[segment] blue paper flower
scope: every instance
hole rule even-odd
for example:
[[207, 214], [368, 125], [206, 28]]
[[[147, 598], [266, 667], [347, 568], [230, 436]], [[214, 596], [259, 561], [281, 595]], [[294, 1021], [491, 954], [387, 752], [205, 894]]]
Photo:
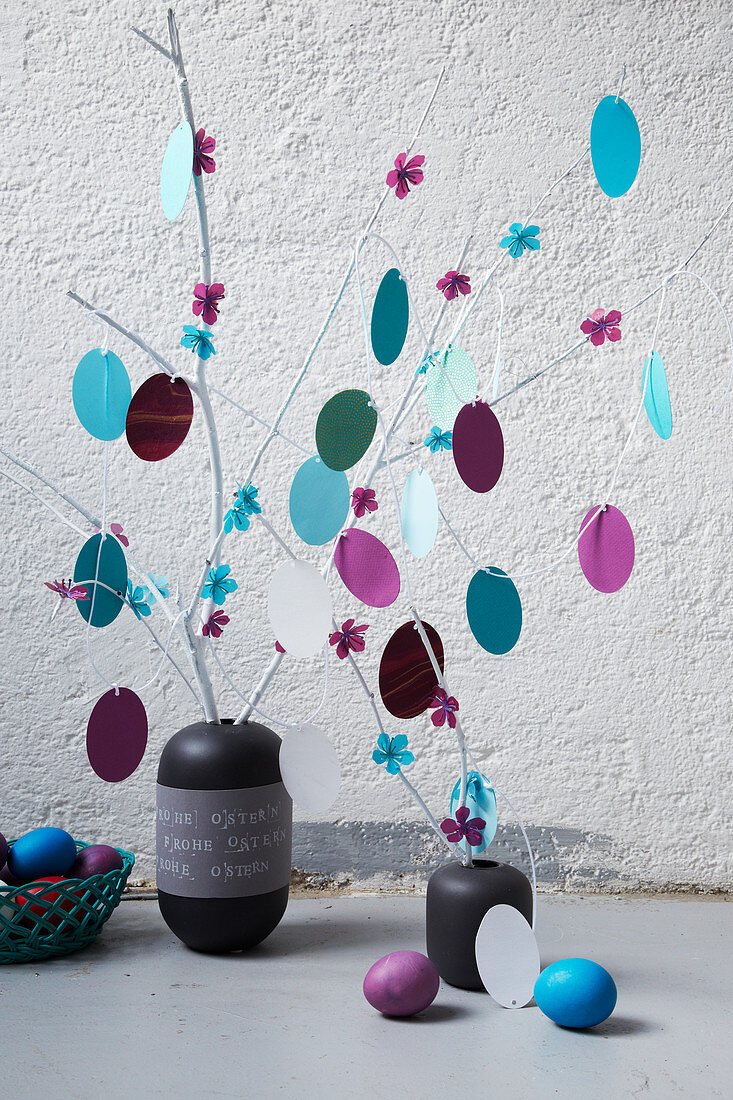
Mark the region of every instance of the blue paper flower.
[[230, 570], [230, 565], [221, 565], [216, 568], [212, 567], [209, 571], [202, 592], [202, 598], [211, 599], [219, 606], [223, 605], [227, 596], [238, 588], [237, 582], [229, 576]]
[[151, 615], [150, 598], [151, 594], [146, 586], [133, 586], [132, 582], [128, 578], [127, 591], [128, 601], [137, 618], [140, 619]]
[[250, 525], [249, 516], [261, 513], [261, 506], [257, 500], [258, 489], [250, 483], [245, 487], [239, 486], [238, 491], [235, 495], [235, 504], [226, 514], [224, 518], [224, 529], [227, 534], [235, 527], [240, 531], [246, 531]]
[[[163, 576], [157, 577], [149, 573], [148, 576], [151, 581], [164, 600], [170, 596], [169, 581], [168, 576]], [[153, 591], [149, 591], [148, 595], [148, 599], [151, 604], [157, 603], [157, 597]]]
[[213, 337], [211, 333], [191, 325], [184, 325], [183, 330], [184, 334], [180, 342], [181, 346], [186, 348], [196, 353], [202, 360], [206, 360], [212, 355], [216, 354], [213, 344]]
[[540, 230], [538, 226], [534, 225], [523, 227], [521, 223], [513, 223], [509, 228], [509, 234], [500, 241], [500, 248], [509, 248], [509, 254], [515, 259], [520, 257], [525, 249], [532, 250], [540, 250], [540, 242], [538, 238]]
[[424, 445], [429, 448], [432, 453], [438, 453], [443, 449], [447, 451], [452, 450], [452, 431], [443, 432], [439, 427], [433, 426], [428, 437], [425, 438]]
[[408, 766], [414, 762], [414, 755], [407, 750], [408, 738], [403, 733], [392, 738], [383, 733], [377, 738], [378, 749], [374, 750], [372, 758], [375, 763], [385, 765], [387, 772], [394, 775], [398, 774], [403, 766]]
[[431, 353], [427, 353], [417, 369], [416, 374], [418, 375], [426, 373], [431, 365], [436, 361], [434, 355]]

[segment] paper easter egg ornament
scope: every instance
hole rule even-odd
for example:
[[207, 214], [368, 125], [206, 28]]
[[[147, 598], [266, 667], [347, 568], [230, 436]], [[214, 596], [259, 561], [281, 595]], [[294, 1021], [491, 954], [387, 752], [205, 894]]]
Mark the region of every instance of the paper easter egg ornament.
[[491, 566], [488, 570], [481, 569], [475, 573], [468, 587], [466, 598], [466, 611], [470, 629], [478, 643], [488, 652], [499, 656], [509, 652], [517, 642], [521, 632], [522, 622], [522, 609], [520, 597], [512, 580], [502, 570]]
[[434, 424], [444, 431], [452, 430], [458, 413], [466, 403], [472, 401], [476, 396], [477, 379], [475, 366], [465, 351], [456, 345], [450, 345], [434, 354], [425, 376], [425, 391], [428, 410]]
[[383, 365], [391, 365], [398, 357], [404, 345], [409, 324], [409, 303], [407, 286], [398, 269], [392, 267], [382, 278], [373, 306], [370, 330], [372, 348], [376, 359]]
[[372, 406], [371, 399], [365, 391], [353, 389], [339, 392], [324, 405], [319, 414], [316, 426], [316, 446], [322, 460], [331, 470], [344, 471], [356, 464], [365, 454], [373, 439], [377, 424], [377, 412]]
[[425, 557], [433, 547], [437, 535], [439, 520], [438, 502], [434, 487], [429, 475], [423, 468], [412, 470], [406, 481], [401, 500], [401, 519], [402, 529], [406, 544], [412, 553], [419, 558]]
[[147, 379], [136, 392], [129, 405], [126, 420], [126, 435], [129, 446], [140, 459], [151, 462], [167, 458], [177, 450], [186, 438], [192, 422], [194, 407], [191, 392], [184, 379], [172, 380], [167, 374], [159, 373]]
[[505, 1008], [520, 1008], [529, 1003], [533, 996], [534, 986], [540, 972], [540, 960], [538, 947], [532, 928], [520, 911], [511, 905], [499, 904], [489, 909], [482, 920], [476, 937], [475, 948], [476, 962], [480, 977], [488, 993]]
[[661, 356], [656, 351], [646, 360], [642, 380], [642, 389], [646, 414], [652, 427], [659, 437], [665, 440], [670, 439], [673, 424], [669, 392], [665, 369]]
[[[437, 677], [426, 648], [414, 623], [411, 619], [396, 630], [387, 643], [382, 654], [379, 669], [379, 690], [386, 709], [397, 718], [406, 719], [413, 718], [424, 712], [428, 707], [431, 696], [436, 687]], [[422, 623], [442, 674], [444, 670], [444, 652], [442, 640], [435, 629], [427, 622]]]
[[118, 540], [110, 535], [103, 539], [99, 532], [89, 538], [79, 553], [74, 570], [74, 583], [87, 588], [88, 599], [74, 601], [79, 613], [92, 626], [100, 628], [112, 624], [122, 609], [127, 588], [127, 567], [124, 553]]
[[400, 590], [400, 579], [398, 567], [390, 551], [378, 538], [358, 528], [353, 528], [343, 534], [339, 540], [334, 555], [334, 565], [347, 589], [359, 600], [371, 607], [387, 607], [396, 600]]
[[463, 482], [475, 493], [489, 492], [496, 484], [502, 472], [504, 457], [504, 445], [503, 434], [498, 420], [489, 405], [482, 401], [463, 405], [456, 418], [453, 429], [452, 450], [456, 468]]
[[635, 554], [635, 544], [632, 530], [624, 514], [612, 505], [608, 505], [599, 515], [599, 506], [592, 508], [583, 519], [578, 546], [578, 555], [581, 568], [587, 580], [598, 592], [611, 593], [618, 591], [627, 583], [633, 569]]
[[628, 191], [634, 182], [639, 169], [641, 154], [641, 141], [639, 128], [633, 112], [625, 101], [611, 94], [603, 98], [598, 105], [592, 119], [590, 134], [591, 158], [597, 182], [608, 197], [620, 197]]
[[279, 756], [279, 765], [283, 783], [294, 802], [302, 809], [310, 813], [322, 813], [328, 810], [337, 798], [340, 789], [341, 771], [339, 760], [334, 747], [323, 730], [309, 723], [289, 728], [282, 741]]
[[95, 438], [104, 441], [111, 441], [118, 438], [124, 431], [126, 418], [131, 398], [131, 386], [129, 377], [122, 361], [111, 351], [104, 352], [99, 348], [89, 351], [80, 361], [75, 372], [72, 387], [72, 400], [76, 414], [83, 427]]
[[170, 138], [164, 154], [161, 170], [160, 191], [163, 212], [168, 220], [174, 220], [182, 211], [185, 204], [192, 176], [194, 145], [193, 133], [190, 124], [184, 121], [177, 126]]
[[313, 456], [300, 466], [292, 481], [289, 498], [289, 509], [292, 526], [300, 539], [307, 544], [313, 546], [323, 545], [333, 539], [343, 526], [349, 513], [350, 497], [348, 478], [344, 472], [332, 470], [319, 456]]
[[120, 782], [132, 775], [140, 763], [146, 749], [148, 733], [148, 722], [144, 705], [134, 691], [126, 688], [111, 688], [98, 700], [89, 719], [86, 740], [88, 758], [95, 773], [106, 782]]
[[319, 571], [310, 563], [300, 560], [288, 560], [277, 569], [271, 579], [268, 595], [268, 616], [275, 636], [285, 651], [295, 657], [308, 657], [318, 652], [327, 641], [332, 623], [332, 603], [326, 582]]

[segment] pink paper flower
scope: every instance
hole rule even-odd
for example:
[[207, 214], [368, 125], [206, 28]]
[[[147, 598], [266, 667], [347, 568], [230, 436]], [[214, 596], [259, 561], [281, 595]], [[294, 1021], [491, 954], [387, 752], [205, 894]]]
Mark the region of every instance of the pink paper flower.
[[225, 297], [225, 289], [223, 284], [219, 283], [208, 285], [201, 283], [197, 283], [194, 288], [195, 299], [192, 305], [194, 315], [201, 316], [204, 324], [211, 326], [217, 321], [219, 313], [219, 301]]
[[445, 276], [437, 282], [436, 288], [442, 291], [447, 300], [453, 300], [459, 293], [464, 296], [470, 294], [471, 290], [470, 281], [470, 277], [453, 270], [446, 272]]
[[210, 136], [206, 136], [203, 127], [196, 132], [194, 140], [193, 173], [197, 176], [201, 175], [202, 170], [207, 173], [214, 173], [217, 164], [209, 154], [213, 153], [216, 143], [214, 138]]
[[431, 716], [431, 721], [437, 727], [443, 726], [446, 720], [451, 729], [456, 728], [456, 721], [455, 714], [459, 709], [458, 701], [453, 697], [449, 697], [444, 689], [436, 686], [430, 698], [428, 706], [432, 709], [435, 708], [435, 712]]
[[409, 184], [416, 186], [422, 182], [424, 177], [421, 167], [426, 159], [422, 154], [414, 157], [406, 162], [406, 153], [400, 153], [394, 161], [394, 169], [389, 171], [386, 178], [387, 187], [396, 188], [395, 193], [398, 199], [404, 199], [410, 190]]
[[361, 635], [369, 628], [367, 624], [354, 626], [355, 620], [351, 617], [342, 624], [341, 631], [337, 631], [331, 634], [329, 639], [330, 645], [337, 645], [337, 656], [342, 660], [346, 658], [350, 650], [361, 653], [365, 647], [365, 640]]
[[357, 518], [361, 518], [368, 512], [375, 512], [378, 508], [375, 491], [369, 488], [358, 487], [353, 490], [351, 501], [354, 513]]
[[89, 599], [87, 588], [73, 584], [71, 577], [68, 581], [60, 580], [55, 580], [52, 582], [43, 582], [46, 587], [55, 592], [63, 599], [65, 598], [77, 601], [85, 601]]
[[481, 818], [475, 818], [469, 819], [469, 810], [465, 805], [458, 808], [456, 812], [456, 819], [446, 818], [441, 823], [441, 829], [446, 835], [448, 840], [452, 843], [459, 843], [464, 837], [468, 845], [475, 847], [481, 844], [483, 831], [487, 822]]
[[[129, 540], [123, 533], [123, 526], [117, 523], [113, 523], [109, 525], [109, 530], [124, 547], [129, 547]], [[100, 528], [95, 528], [96, 533], [100, 533]]]
[[604, 316], [603, 308], [594, 310], [580, 325], [581, 331], [590, 337], [591, 343], [595, 346], [601, 346], [606, 338], [611, 342], [615, 342], [621, 339], [621, 333], [618, 327], [622, 317], [621, 313], [617, 310], [612, 310]]
[[208, 620], [202, 627], [202, 635], [208, 638], [210, 634], [214, 638], [219, 638], [221, 635], [225, 626], [230, 622], [230, 618], [221, 611], [217, 610], [212, 613]]
[[276, 639], [275, 644], [275, 650], [279, 653], [284, 654], [287, 652], [286, 651]]

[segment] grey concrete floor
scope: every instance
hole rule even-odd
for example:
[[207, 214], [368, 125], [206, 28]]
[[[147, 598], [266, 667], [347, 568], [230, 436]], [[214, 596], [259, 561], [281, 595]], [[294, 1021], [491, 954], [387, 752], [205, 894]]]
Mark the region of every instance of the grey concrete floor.
[[52, 962], [4, 967], [0, 973], [3, 1094], [15, 1097], [225, 1097], [380, 1098], [449, 1100], [571, 1098], [733, 1097], [730, 1031], [730, 906], [722, 901], [541, 897], [537, 925], [543, 964], [568, 956], [587, 956], [604, 964], [614, 976], [620, 996], [612, 1019], [587, 1033], [558, 1029], [534, 1007], [505, 1011], [484, 995], [442, 986], [432, 1008], [410, 1021], [383, 1018], [366, 1003], [360, 986], [370, 964], [390, 949], [423, 949], [424, 900], [415, 897], [293, 899], [282, 924], [267, 942], [247, 956], [210, 957], [189, 952], [167, 931], [154, 901], [124, 901], [96, 943], [85, 951]]

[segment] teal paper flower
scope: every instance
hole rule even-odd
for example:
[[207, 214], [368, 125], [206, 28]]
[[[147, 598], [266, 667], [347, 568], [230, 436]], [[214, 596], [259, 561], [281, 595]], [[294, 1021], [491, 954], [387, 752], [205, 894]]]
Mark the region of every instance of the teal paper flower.
[[146, 586], [133, 586], [132, 582], [128, 578], [127, 591], [127, 595], [129, 604], [138, 619], [151, 615], [150, 598], [151, 594]]
[[202, 598], [211, 599], [219, 606], [223, 605], [227, 595], [238, 589], [238, 584], [233, 578], [229, 577], [230, 571], [230, 565], [221, 565], [216, 568], [212, 567], [209, 571], [202, 592]]
[[411, 765], [414, 761], [414, 755], [407, 750], [408, 738], [403, 733], [393, 738], [384, 733], [379, 736], [377, 743], [378, 747], [372, 754], [373, 761], [378, 764], [384, 764], [388, 773], [395, 775], [401, 771], [401, 767]]
[[509, 234], [500, 241], [500, 248], [509, 248], [509, 254], [515, 259], [520, 257], [526, 249], [533, 251], [540, 249], [540, 241], [537, 239], [540, 231], [539, 226], [533, 225], [523, 227], [521, 223], [513, 223], [509, 228]]
[[434, 355], [431, 353], [427, 353], [417, 369], [416, 374], [418, 375], [426, 373], [431, 365], [436, 361]]
[[[170, 596], [169, 580], [167, 576], [156, 577], [152, 574], [147, 575], [164, 600]], [[151, 604], [157, 603], [157, 598], [154, 592], [149, 591], [148, 595], [148, 599]]]
[[246, 488], [239, 486], [238, 491], [235, 495], [235, 504], [226, 514], [224, 518], [224, 529], [227, 534], [235, 527], [240, 531], [246, 531], [250, 525], [249, 516], [261, 513], [261, 506], [257, 500], [258, 489], [250, 483]]
[[425, 438], [424, 445], [433, 453], [438, 453], [443, 449], [447, 451], [452, 450], [452, 431], [447, 431], [443, 432], [439, 427], [433, 426], [428, 437]]
[[213, 337], [211, 333], [191, 325], [184, 325], [183, 330], [184, 334], [180, 342], [181, 346], [186, 348], [198, 354], [199, 358], [206, 360], [212, 355], [216, 354], [213, 344]]

